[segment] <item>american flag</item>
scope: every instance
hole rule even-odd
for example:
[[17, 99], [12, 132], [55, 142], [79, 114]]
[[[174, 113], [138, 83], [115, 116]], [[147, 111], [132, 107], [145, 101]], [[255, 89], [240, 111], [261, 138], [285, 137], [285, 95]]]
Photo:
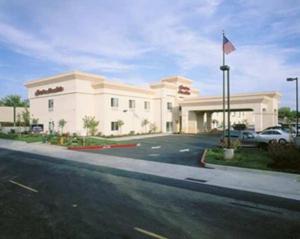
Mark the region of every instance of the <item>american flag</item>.
[[224, 36], [223, 37], [223, 50], [225, 54], [228, 54], [235, 50], [235, 48], [233, 44]]

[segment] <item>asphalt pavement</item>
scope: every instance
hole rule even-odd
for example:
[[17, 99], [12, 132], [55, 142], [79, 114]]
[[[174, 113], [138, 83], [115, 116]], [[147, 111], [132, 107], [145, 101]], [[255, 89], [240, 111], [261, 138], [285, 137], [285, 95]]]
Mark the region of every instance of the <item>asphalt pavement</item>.
[[132, 172], [63, 160], [35, 154], [9, 150], [1, 148], [0, 156], [0, 238], [10, 239], [19, 238], [121, 238], [204, 238], [289, 238], [293, 239], [300, 238], [300, 205], [299, 201], [275, 197], [206, 185], [202, 182], [185, 181]]
[[169, 135], [157, 137], [145, 138], [131, 140], [127, 140], [126, 143], [136, 143], [140, 146], [133, 148], [119, 148], [100, 150], [85, 150], [88, 152], [99, 154], [111, 155], [116, 156], [125, 156], [129, 158], [139, 159], [160, 162], [190, 166], [199, 166], [199, 160], [201, 157], [204, 149], [214, 147], [218, 144], [219, 136], [215, 135], [204, 134], [202, 135]]

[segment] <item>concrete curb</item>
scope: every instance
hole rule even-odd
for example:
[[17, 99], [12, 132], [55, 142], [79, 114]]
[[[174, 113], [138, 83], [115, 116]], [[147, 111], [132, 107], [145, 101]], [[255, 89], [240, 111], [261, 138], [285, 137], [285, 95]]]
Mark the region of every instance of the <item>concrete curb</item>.
[[128, 148], [137, 147], [137, 144], [114, 144], [112, 145], [101, 145], [85, 146], [72, 146], [67, 148], [70, 150], [99, 150], [115, 148]]
[[[258, 169], [246, 168], [235, 166], [231, 166], [221, 165], [210, 163], [206, 163], [207, 166], [213, 168], [225, 171], [230, 171], [241, 172], [250, 173], [267, 175], [274, 176], [299, 176], [300, 178], [300, 174], [298, 173], [294, 173], [278, 171], [264, 170]], [[299, 177], [299, 181], [300, 183], [300, 179]]]

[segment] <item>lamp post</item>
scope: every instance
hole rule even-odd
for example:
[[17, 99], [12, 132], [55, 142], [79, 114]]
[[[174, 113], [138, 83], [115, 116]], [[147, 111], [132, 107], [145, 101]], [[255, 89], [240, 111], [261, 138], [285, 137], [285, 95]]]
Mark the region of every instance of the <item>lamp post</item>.
[[296, 81], [296, 136], [300, 135], [298, 133], [298, 122], [299, 124], [298, 119], [298, 78], [296, 77], [294, 78], [287, 78], [286, 80], [289, 82]]
[[227, 147], [230, 148], [230, 140], [231, 142], [230, 135], [231, 137], [230, 132], [230, 68], [228, 65], [224, 65], [220, 67], [220, 70], [223, 71], [223, 75], [226, 70], [227, 74], [227, 109], [228, 113], [227, 118], [228, 127], [227, 131], [228, 129], [228, 135], [227, 133], [228, 141], [227, 139], [228, 144]]

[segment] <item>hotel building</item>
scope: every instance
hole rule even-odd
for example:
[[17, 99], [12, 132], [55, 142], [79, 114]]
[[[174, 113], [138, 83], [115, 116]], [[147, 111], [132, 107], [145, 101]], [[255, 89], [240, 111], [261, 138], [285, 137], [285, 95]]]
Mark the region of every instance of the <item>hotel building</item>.
[[[44, 125], [44, 131], [58, 130], [58, 122], [61, 118], [67, 121], [64, 131], [83, 135], [87, 132], [83, 127], [83, 117], [92, 115], [99, 123], [97, 131], [103, 135], [112, 135], [147, 132], [154, 129], [158, 132], [167, 132], [198, 133], [210, 130], [214, 127], [222, 125], [222, 96], [206, 97], [200, 96], [199, 91], [192, 86], [193, 81], [181, 76], [168, 77], [146, 87], [140, 87], [107, 80], [105, 77], [82, 72], [76, 71], [36, 80], [30, 81], [25, 84], [28, 90], [28, 96], [30, 103], [30, 111], [34, 118], [38, 118], [40, 123]], [[233, 95], [231, 98], [232, 121], [254, 125], [257, 131], [278, 124], [278, 107], [280, 96], [279, 92], [265, 92], [261, 93]], [[125, 124], [119, 129], [118, 124], [120, 120]]]

